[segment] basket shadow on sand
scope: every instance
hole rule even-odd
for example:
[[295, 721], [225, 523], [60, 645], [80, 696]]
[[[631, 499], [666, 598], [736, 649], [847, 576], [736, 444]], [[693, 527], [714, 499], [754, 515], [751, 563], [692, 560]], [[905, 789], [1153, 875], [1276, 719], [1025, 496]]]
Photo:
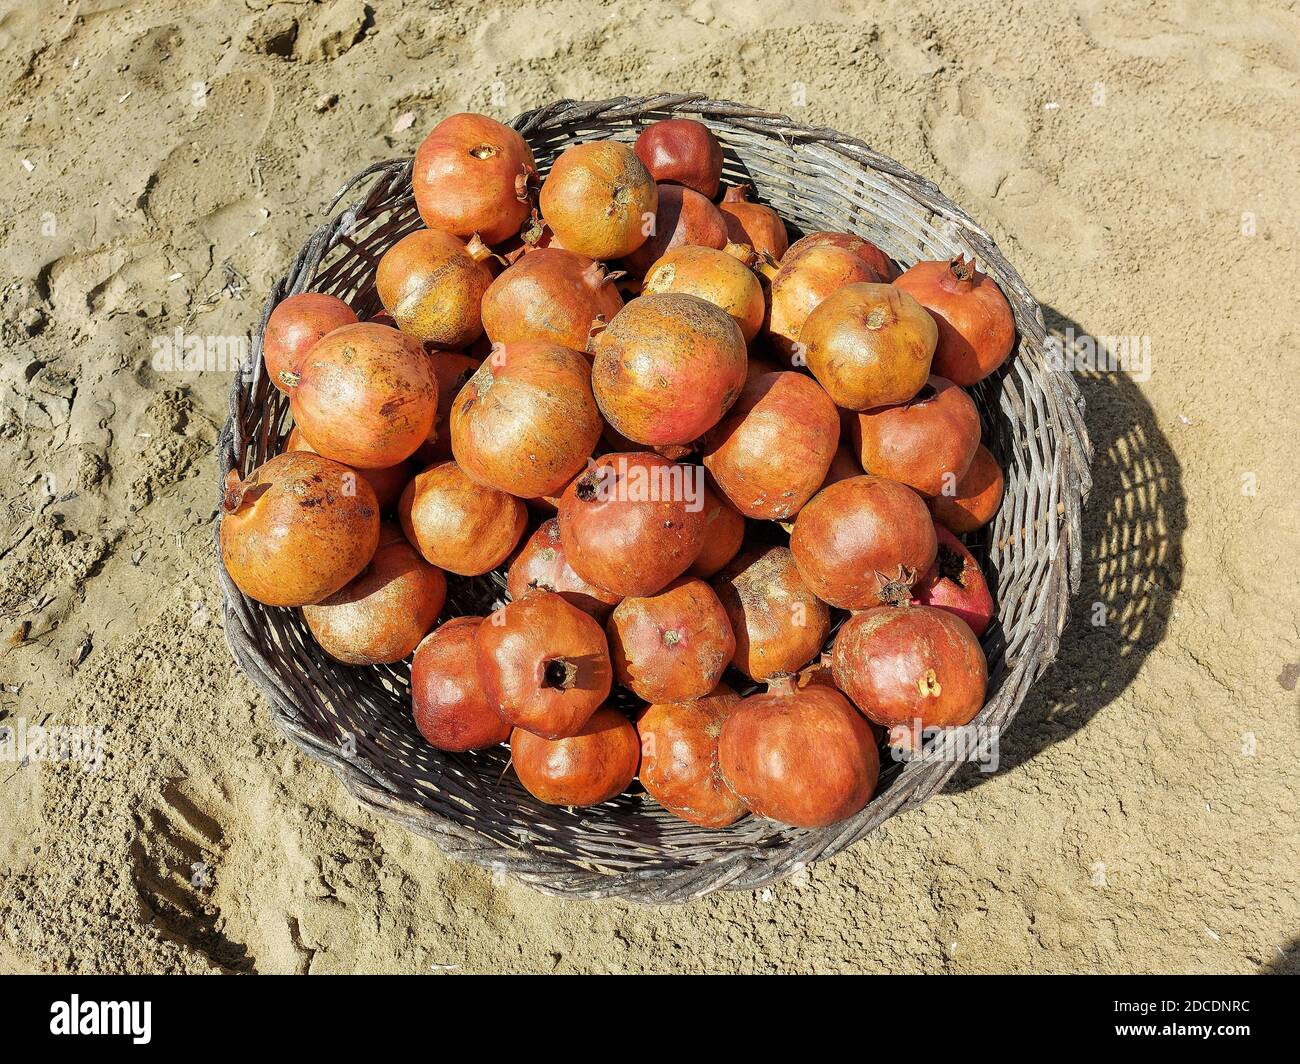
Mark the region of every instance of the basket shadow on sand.
[[[1011, 728], [1001, 737], [998, 764], [989, 774], [967, 765], [950, 784], [951, 791], [969, 791], [995, 775], [1012, 770], [1083, 727], [1128, 688], [1149, 653], [1165, 636], [1173, 599], [1182, 582], [1186, 502], [1179, 463], [1152, 410], [1134, 381], [1123, 372], [1085, 371], [1074, 375], [1087, 405], [1087, 423], [1094, 447], [1092, 491], [1082, 519], [1083, 581], [1074, 599], [1057, 659], [1031, 691]], [[1042, 307], [1049, 334], [1057, 336], [1089, 334], [1087, 329], [1048, 305]]]

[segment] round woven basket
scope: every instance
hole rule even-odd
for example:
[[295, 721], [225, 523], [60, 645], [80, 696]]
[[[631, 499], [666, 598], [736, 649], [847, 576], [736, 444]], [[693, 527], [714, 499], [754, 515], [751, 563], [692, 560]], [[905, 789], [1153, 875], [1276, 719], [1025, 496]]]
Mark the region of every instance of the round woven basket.
[[[893, 815], [919, 805], [945, 785], [960, 763], [937, 748], [903, 764], [886, 759], [877, 794], [853, 819], [819, 830], [791, 829], [751, 815], [727, 829], [704, 829], [676, 819], [642, 793], [627, 793], [599, 807], [569, 810], [537, 803], [509, 772], [506, 747], [457, 756], [433, 750], [417, 734], [410, 711], [408, 666], [355, 668], [335, 663], [314, 643], [298, 611], [264, 606], [240, 594], [219, 562], [227, 637], [234, 658], [266, 697], [278, 726], [308, 756], [329, 765], [360, 803], [431, 839], [448, 855], [502, 871], [543, 892], [575, 898], [621, 897], [649, 903], [679, 902], [719, 889], [760, 888], [856, 842]], [[841, 132], [799, 125], [784, 116], [694, 94], [589, 102], [561, 101], [514, 118], [544, 174], [560, 150], [579, 141], [611, 138], [630, 142], [650, 121], [685, 114], [708, 123], [723, 145], [727, 182], [747, 181], [797, 231], [846, 231], [868, 237], [904, 267], [918, 260], [973, 253], [1011, 301], [1018, 331], [1017, 349], [1002, 370], [972, 389], [983, 419], [984, 440], [1006, 471], [1005, 501], [994, 523], [973, 545], [996, 593], [998, 617], [983, 641], [991, 665], [988, 701], [974, 724], [1000, 735], [1054, 655], [1080, 567], [1080, 510], [1088, 491], [1090, 454], [1080, 396], [1068, 374], [1050, 371], [1043, 360], [1044, 324], [1040, 307], [987, 234], [931, 183]], [[329, 209], [363, 185], [366, 195], [316, 230], [270, 293], [253, 346], [254, 359], [232, 386], [229, 417], [220, 439], [220, 485], [231, 468], [244, 474], [278, 453], [290, 426], [286, 399], [268, 382], [261, 359], [261, 336], [271, 310], [286, 296], [307, 290], [329, 292], [349, 302], [363, 319], [380, 309], [373, 282], [378, 259], [389, 246], [421, 225], [412, 195], [410, 159], [370, 165], [340, 192]], [[446, 616], [487, 612], [505, 593], [500, 573], [472, 580], [451, 578]]]

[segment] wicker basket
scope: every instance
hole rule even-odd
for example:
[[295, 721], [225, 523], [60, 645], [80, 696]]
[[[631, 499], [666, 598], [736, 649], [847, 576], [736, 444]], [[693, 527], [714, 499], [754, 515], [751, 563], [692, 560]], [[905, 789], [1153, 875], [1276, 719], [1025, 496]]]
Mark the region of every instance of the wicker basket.
[[[625, 794], [597, 808], [569, 810], [543, 805], [528, 795], [508, 769], [505, 747], [463, 755], [447, 755], [426, 746], [411, 722], [407, 665], [358, 669], [334, 663], [314, 644], [298, 611], [266, 607], [241, 595], [221, 567], [226, 632], [234, 658], [267, 698], [279, 726], [304, 753], [330, 766], [361, 804], [431, 838], [450, 856], [500, 870], [546, 893], [579, 898], [622, 897], [649, 903], [679, 902], [719, 889], [748, 891], [846, 848], [896, 813], [919, 805], [944, 786], [960, 765], [932, 753], [901, 765], [887, 760], [876, 797], [857, 817], [821, 830], [792, 829], [752, 816], [727, 829], [708, 830], [674, 819], [642, 793]], [[648, 122], [673, 115], [697, 116], [713, 129], [724, 147], [726, 180], [745, 180], [796, 229], [850, 231], [870, 238], [901, 264], [972, 252], [1012, 302], [1019, 335], [1018, 349], [1001, 371], [972, 389], [983, 419], [984, 440], [1006, 470], [1006, 498], [995, 523], [974, 546], [996, 591], [999, 618], [983, 640], [991, 664], [988, 702], [975, 722], [1000, 733], [1054, 655], [1080, 567], [1080, 510], [1089, 488], [1090, 455], [1080, 398], [1071, 378], [1044, 366], [1044, 317], [1027, 288], [984, 231], [930, 183], [854, 139], [749, 107], [691, 94], [556, 104], [520, 115], [512, 123], [531, 144], [543, 174], [560, 150], [577, 141], [607, 138], [631, 141]], [[373, 165], [356, 176], [331, 204], [363, 184], [368, 193], [314, 233], [268, 298], [249, 370], [235, 381], [220, 445], [221, 478], [233, 467], [243, 474], [278, 453], [289, 424], [286, 400], [268, 381], [260, 358], [262, 330], [273, 307], [287, 295], [311, 289], [339, 295], [364, 318], [379, 309], [373, 282], [378, 257], [395, 241], [421, 226], [411, 194], [410, 159]], [[500, 573], [473, 580], [452, 579], [447, 615], [486, 612], [504, 593]]]

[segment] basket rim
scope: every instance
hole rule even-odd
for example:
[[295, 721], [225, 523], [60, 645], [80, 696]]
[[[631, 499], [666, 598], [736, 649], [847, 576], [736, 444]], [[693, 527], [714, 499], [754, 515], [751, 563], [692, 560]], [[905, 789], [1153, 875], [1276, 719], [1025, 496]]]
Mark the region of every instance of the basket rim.
[[[856, 139], [829, 128], [801, 125], [785, 115], [693, 93], [583, 101], [564, 99], [521, 113], [507, 124], [525, 135], [580, 122], [591, 124], [684, 112], [790, 144], [826, 146], [862, 168], [882, 172], [928, 212], [944, 219], [1013, 300], [1019, 341], [1007, 365], [1025, 364], [1056, 422], [1049, 497], [1057, 501], [1051, 555], [1032, 606], [1034, 621], [1015, 662], [1010, 663], [996, 698], [990, 698], [972, 723], [1000, 734], [1014, 717], [1031, 686], [1056, 657], [1070, 595], [1078, 590], [1081, 574], [1081, 512], [1090, 487], [1091, 448], [1083, 418], [1084, 405], [1072, 375], [1042, 368], [1046, 332], [1041, 308], [988, 233], [933, 183]], [[806, 864], [833, 856], [897, 813], [918, 806], [943, 788], [962, 763], [928, 755], [908, 762], [888, 786], [857, 816], [823, 829], [790, 831], [792, 841], [757, 852], [751, 847], [696, 864], [644, 871], [604, 872], [502, 844], [470, 826], [407, 801], [386, 776], [361, 756], [346, 754], [311, 731], [294, 691], [256, 649], [254, 616], [223, 566], [217, 521], [213, 530], [226, 636], [234, 660], [266, 698], [278, 727], [306, 755], [327, 765], [362, 805], [434, 841], [447, 856], [506, 873], [540, 892], [571, 898], [621, 898], [648, 903], [679, 903], [720, 889], [750, 890], [778, 880]], [[315, 268], [377, 195], [409, 183], [412, 157], [371, 163], [346, 182], [324, 210], [330, 216], [347, 195], [368, 182], [367, 194], [311, 233], [285, 276], [272, 285], [251, 350], [249, 372], [237, 374], [231, 388], [228, 417], [219, 436], [219, 489], [243, 452], [242, 401], [263, 372], [261, 341], [270, 312], [287, 295], [304, 290]]]

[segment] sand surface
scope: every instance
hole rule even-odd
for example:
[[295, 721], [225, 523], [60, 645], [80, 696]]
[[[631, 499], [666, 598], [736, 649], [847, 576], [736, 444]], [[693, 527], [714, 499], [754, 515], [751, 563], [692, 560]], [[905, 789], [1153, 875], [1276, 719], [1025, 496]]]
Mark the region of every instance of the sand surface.
[[[101, 728], [103, 765], [0, 762], [0, 971], [1028, 971], [1295, 972], [1300, 961], [1300, 652], [1296, 446], [1300, 18], [1293, 3], [1060, 4], [829, 3], [801, 0], [673, 3], [155, 2], [5, 2], [0, 8], [0, 261], [3, 331], [0, 419], [0, 724]], [[330, 773], [284, 742], [225, 648], [211, 551], [216, 433], [225, 416], [229, 372], [163, 373], [150, 365], [158, 337], [248, 335], [270, 281], [280, 274], [339, 184], [367, 163], [410, 152], [438, 117], [464, 108], [506, 116], [560, 97], [595, 97], [699, 89], [849, 131], [935, 181], [988, 227], [1063, 331], [1151, 338], [1151, 375], [1082, 374], [1097, 455], [1084, 580], [1060, 661], [1030, 694], [991, 777], [965, 770], [953, 788], [846, 853], [777, 888], [654, 911], [622, 903], [566, 904], [445, 859], [428, 843], [359, 810]]]

